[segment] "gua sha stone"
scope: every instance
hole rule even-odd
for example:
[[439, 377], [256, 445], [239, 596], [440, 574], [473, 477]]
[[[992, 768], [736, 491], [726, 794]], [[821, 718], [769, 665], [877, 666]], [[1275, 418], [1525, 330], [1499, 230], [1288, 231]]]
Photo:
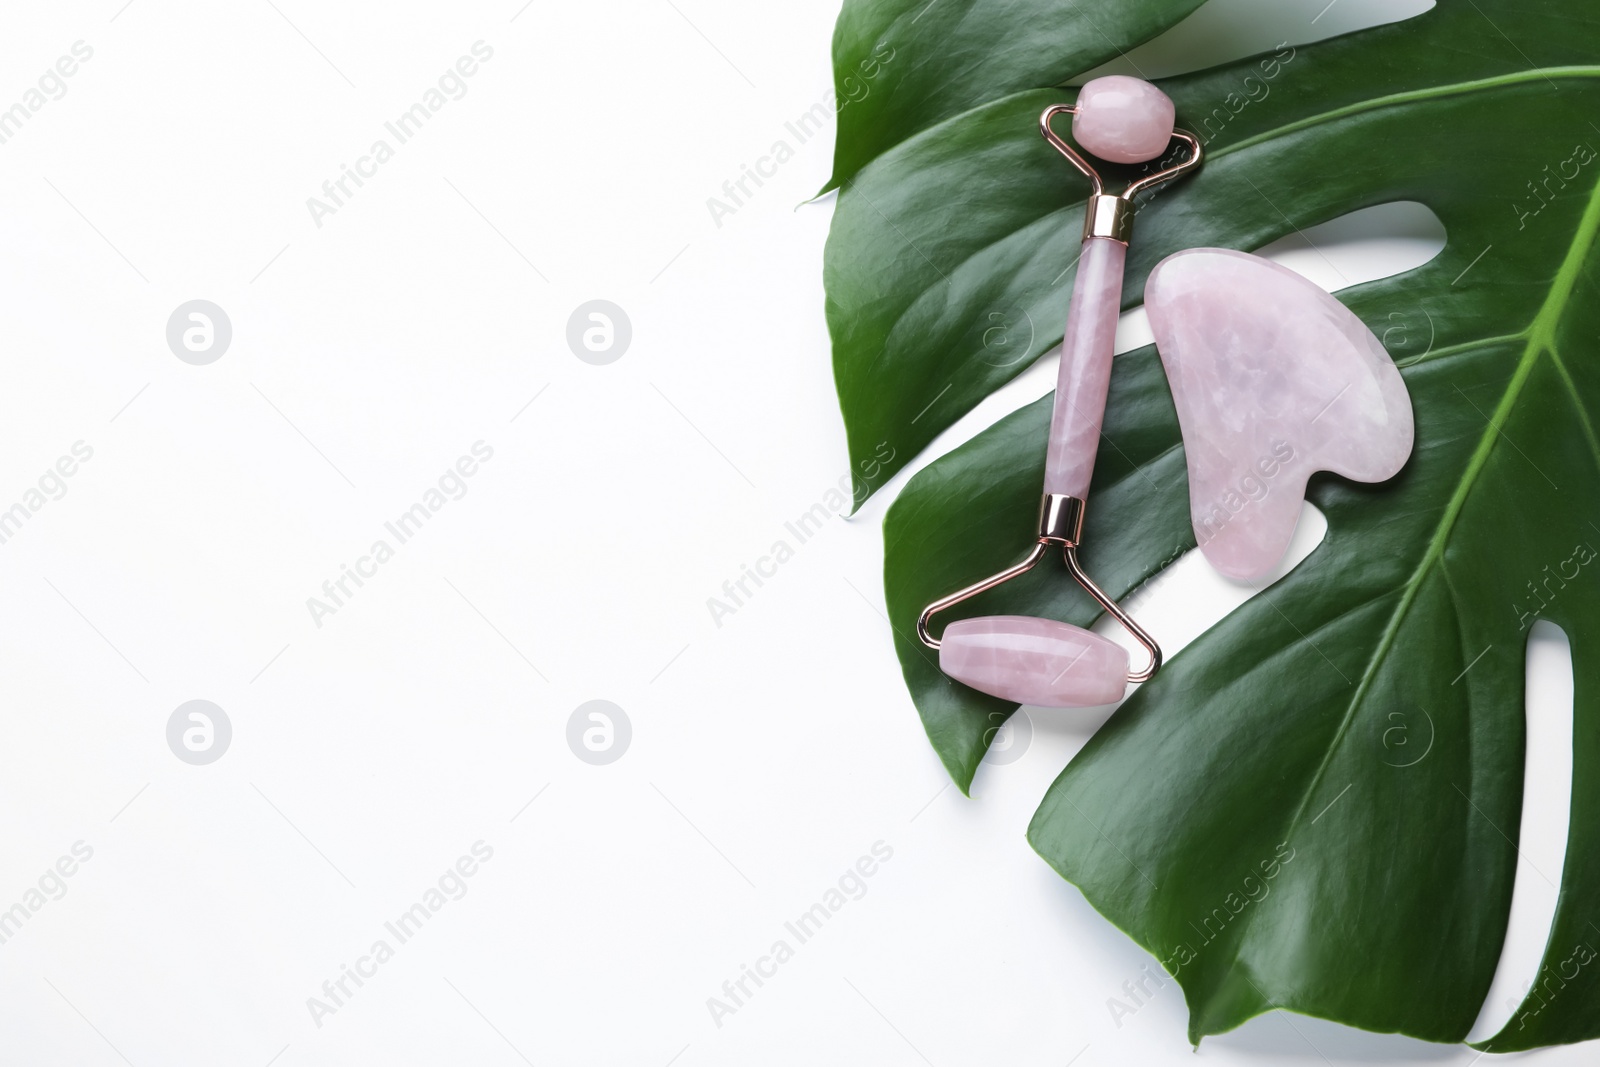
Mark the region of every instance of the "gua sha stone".
[[1001, 698], [1040, 707], [1084, 707], [1114, 703], [1123, 697], [1130, 663], [1127, 650], [1094, 632], [1055, 620], [1023, 616], [989, 616], [956, 621], [946, 627], [939, 652], [940, 668], [945, 674], [969, 686]]
[[1090, 80], [1079, 91], [1072, 126], [1073, 136], [1082, 147], [1097, 157], [1114, 163], [1133, 164], [1155, 159], [1166, 151], [1174, 132], [1175, 108], [1170, 98], [1150, 83], [1129, 76], [1112, 75]]
[[1293, 537], [1309, 475], [1323, 469], [1360, 482], [1382, 482], [1399, 473], [1415, 442], [1413, 414], [1405, 382], [1378, 338], [1343, 304], [1297, 273], [1262, 258], [1227, 249], [1201, 248], [1176, 253], [1159, 263], [1148, 278], [1144, 300], [1174, 400], [1187, 458], [1192, 523], [1199, 546], [1212, 566], [1227, 577], [1251, 581], [1265, 576], [1278, 564]]

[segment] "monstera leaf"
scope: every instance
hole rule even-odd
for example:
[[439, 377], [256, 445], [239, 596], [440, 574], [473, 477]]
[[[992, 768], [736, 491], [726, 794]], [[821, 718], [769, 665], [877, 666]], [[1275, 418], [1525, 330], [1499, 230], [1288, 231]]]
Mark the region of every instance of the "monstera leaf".
[[[1524, 1004], [1484, 1049], [1506, 1051], [1600, 1036], [1600, 349], [1600, 125], [1600, 15], [1580, 0], [1445, 0], [1409, 21], [1165, 81], [1183, 123], [1207, 141], [1207, 163], [1140, 211], [1124, 299], [1135, 303], [1152, 264], [1173, 250], [1207, 244], [1247, 249], [1368, 205], [1419, 200], [1443, 220], [1448, 243], [1427, 266], [1338, 295], [1394, 348], [1415, 404], [1417, 450], [1399, 477], [1377, 488], [1319, 475], [1308, 494], [1329, 519], [1326, 540], [1299, 566], [1193, 643], [1120, 707], [1053, 785], [1028, 830], [1032, 845], [1099, 910], [1176, 973], [1189, 1002], [1194, 1041], [1275, 1007], [1436, 1041], [1461, 1041], [1476, 1018], [1501, 954], [1513, 882], [1523, 783], [1525, 643], [1535, 618], [1558, 623], [1571, 640], [1575, 677], [1573, 794], [1568, 849], [1545, 959]], [[1085, 190], [1035, 132], [1040, 110], [1073, 94], [1055, 87], [1076, 71], [1180, 18], [1190, 3], [846, 0], [834, 54], [841, 75], [886, 41], [894, 48], [872, 89], [882, 100], [840, 125], [839, 198], [825, 265], [838, 385], [862, 496], [894, 473], [873, 455], [905, 459], [1061, 337]], [[927, 601], [1020, 559], [1033, 533], [1050, 399], [1044, 397], [928, 467], [908, 484], [886, 517], [886, 594], [905, 678], [935, 748], [963, 790], [1010, 706], [949, 681], [914, 636], [915, 617]], [[1119, 357], [1088, 512], [1085, 564], [1115, 596], [1126, 593], [1191, 547], [1182, 445], [1159, 363], [1149, 349]], [[1041, 613], [1086, 625], [1095, 615], [1057, 566], [962, 606], [967, 613]]]
[[[834, 53], [840, 99], [851, 102], [839, 113], [838, 142], [829, 190], [851, 179], [865, 164], [895, 144], [947, 118], [1018, 91], [1060, 84], [1153, 36], [1198, 7], [1204, 0], [1128, 0], [1116, 3], [1064, 3], [1059, 0], [1019, 0], [1007, 4], [974, 0], [921, 0], [917, 2], [846, 2], [835, 30]], [[885, 66], [899, 64], [881, 90], [861, 96], [854, 84], [867, 84], [878, 69], [875, 59]]]

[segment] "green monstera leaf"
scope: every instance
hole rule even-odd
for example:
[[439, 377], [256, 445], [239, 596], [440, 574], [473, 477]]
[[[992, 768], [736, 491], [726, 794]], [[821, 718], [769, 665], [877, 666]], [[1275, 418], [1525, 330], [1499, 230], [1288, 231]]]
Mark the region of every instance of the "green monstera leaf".
[[[888, 2], [846, 2], [836, 27], [833, 48], [838, 98], [851, 104], [839, 113], [838, 143], [829, 190], [852, 179], [864, 164], [899, 142], [943, 120], [1017, 91], [1062, 83], [1152, 37], [1197, 8], [1205, 0], [1127, 0], [1117, 3], [1066, 3], [1061, 0], [911, 0]], [[861, 95], [859, 86], [875, 80], [880, 67], [898, 65], [877, 91]], [[943, 40], [947, 47], [929, 48], [928, 43]]]
[[[1567, 856], [1544, 963], [1524, 1004], [1484, 1049], [1507, 1051], [1600, 1037], [1600, 437], [1600, 65], [1600, 15], [1580, 0], [1445, 0], [1415, 19], [1166, 81], [1181, 121], [1207, 141], [1207, 164], [1140, 211], [1124, 299], [1134, 304], [1152, 264], [1172, 251], [1206, 244], [1248, 249], [1368, 205], [1417, 200], [1436, 212], [1449, 234], [1442, 253], [1420, 269], [1338, 294], [1381, 335], [1400, 322], [1425, 344], [1399, 354], [1416, 411], [1417, 449], [1402, 474], [1379, 487], [1319, 475], [1307, 493], [1329, 520], [1325, 541], [1294, 570], [1194, 642], [1124, 703], [1051, 787], [1028, 832], [1036, 851], [1179, 978], [1196, 1042], [1275, 1007], [1435, 1041], [1462, 1041], [1478, 1014], [1503, 946], [1514, 875], [1523, 783], [1525, 644], [1532, 621], [1547, 618], [1569, 635], [1575, 672], [1572, 802]], [[914, 3], [847, 0], [834, 55], [842, 71], [855, 52], [892, 39], [896, 58], [879, 73], [883, 103], [840, 127], [841, 191], [825, 264], [836, 371], [853, 457], [866, 460], [885, 441], [901, 463], [1061, 336], [1085, 190], [1035, 132], [1040, 110], [1073, 94], [1055, 87], [1073, 73], [1029, 58], [1053, 53], [1086, 67], [1108, 36], [1127, 43], [1177, 19], [1191, 4], [1104, 3], [1017, 5], [1068, 10], [1017, 54], [1024, 69], [998, 71], [987, 94], [973, 56], [1009, 57], [998, 36], [1012, 22], [1005, 2], [952, 4], [959, 16], [924, 32]], [[913, 633], [927, 601], [1020, 559], [1033, 533], [1050, 397], [1015, 413], [913, 477], [885, 518], [887, 602], [906, 681], [938, 754], [963, 790], [1010, 706], [949, 681]], [[1182, 446], [1158, 361], [1149, 349], [1119, 357], [1087, 518], [1085, 564], [1115, 596], [1125, 594], [1191, 547]], [[968, 614], [1014, 611], [1089, 623], [1096, 614], [1056, 566], [962, 606]], [[1423, 758], [1400, 760], [1383, 735], [1399, 721], [1433, 742]], [[956, 71], [949, 93], [928, 91], [943, 64]], [[878, 464], [858, 487], [868, 493], [894, 472]]]

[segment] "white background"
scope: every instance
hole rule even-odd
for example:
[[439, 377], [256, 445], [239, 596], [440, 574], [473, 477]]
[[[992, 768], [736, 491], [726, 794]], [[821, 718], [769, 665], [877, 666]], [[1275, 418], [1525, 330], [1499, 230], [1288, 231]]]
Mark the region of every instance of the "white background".
[[[971, 801], [949, 786], [902, 686], [882, 610], [880, 518], [903, 476], [852, 521], [832, 520], [720, 627], [706, 606], [848, 470], [822, 312], [821, 253], [832, 204], [800, 206], [829, 173], [832, 129], [800, 146], [783, 127], [828, 94], [833, 5], [686, 0], [603, 3], [308, 4], [302, 0], [74, 0], [9, 6], [0, 18], [0, 107], [9, 106], [80, 39], [94, 55], [0, 152], [1, 509], [17, 501], [79, 440], [94, 453], [0, 551], [0, 688], [6, 707], [0, 757], [0, 909], [12, 905], [79, 840], [94, 854], [0, 949], [0, 1061], [33, 1064], [917, 1064], [1192, 1064], [1181, 994], [1172, 982], [1119, 1019], [1108, 1003], [1153, 963], [1031, 852], [1023, 832], [1040, 795], [1107, 712], [1036, 712], [1022, 758], [980, 771]], [[1154, 76], [1416, 12], [1426, 4], [1216, 2], [1133, 61]], [[1227, 1064], [1472, 1061], [1476, 1054], [1274, 1013], [1202, 1045], [1199, 1058]], [[1284, 241], [1273, 253], [1331, 289], [1424, 262], [1443, 240], [1427, 212], [1402, 207]], [[1528, 863], [1559, 879], [1571, 693], [1559, 638], [1536, 645], [1535, 785], [1523, 834]], [[480, 440], [494, 455], [427, 526], [319, 628], [306, 604]], [[319, 228], [305, 206], [480, 39], [494, 52], [454, 99]], [[719, 1026], [706, 1006], [878, 841], [894, 851], [854, 899]], [[428, 924], [318, 1026], [307, 1005], [479, 840], [494, 854]], [[1143, 620], [1173, 649], [1244, 598], [1191, 558], [1140, 600]], [[1522, 870], [1512, 940], [1486, 1014], [1500, 1020], [1538, 961], [1554, 891]], [[180, 362], [164, 338], [168, 315], [196, 297], [217, 302], [232, 320], [232, 347], [207, 367]], [[614, 700], [632, 721], [632, 746], [608, 767], [580, 762], [565, 740], [569, 715], [590, 699]], [[564, 340], [569, 314], [595, 297], [627, 310], [632, 346], [608, 367], [580, 362]], [[234, 739], [217, 763], [191, 767], [167, 748], [167, 718], [192, 698], [225, 708]], [[705, 201], [782, 138], [796, 157], [719, 227]], [[938, 442], [940, 452], [1051, 386], [1048, 359]], [[1584, 1063], [1592, 1048], [1539, 1053], [1539, 1063]], [[1295, 552], [1310, 551], [1321, 525], [1311, 513]], [[1124, 348], [1149, 338], [1132, 314]]]

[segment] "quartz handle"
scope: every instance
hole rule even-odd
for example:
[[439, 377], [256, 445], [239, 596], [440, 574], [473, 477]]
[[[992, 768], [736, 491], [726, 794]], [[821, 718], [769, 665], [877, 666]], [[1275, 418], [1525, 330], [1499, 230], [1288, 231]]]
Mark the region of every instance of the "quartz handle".
[[1127, 248], [1122, 241], [1093, 237], [1084, 240], [1065, 328], [1048, 446], [1044, 493], [1087, 499], [1106, 404]]

